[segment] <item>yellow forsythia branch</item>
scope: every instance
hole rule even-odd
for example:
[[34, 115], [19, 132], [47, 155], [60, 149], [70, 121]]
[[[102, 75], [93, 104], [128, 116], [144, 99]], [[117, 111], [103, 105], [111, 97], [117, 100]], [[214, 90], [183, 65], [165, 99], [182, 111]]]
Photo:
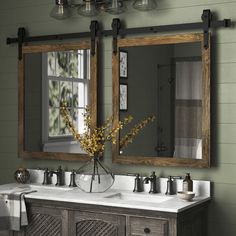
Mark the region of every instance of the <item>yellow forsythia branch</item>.
[[[91, 132], [91, 115], [90, 110], [87, 106], [84, 114], [85, 130], [85, 134], [78, 134], [73, 123], [71, 120], [68, 109], [66, 103], [62, 103], [60, 107], [60, 113], [62, 116], [67, 128], [71, 132], [73, 136], [80, 144], [82, 149], [87, 152], [89, 156], [101, 155], [104, 153], [105, 145], [105, 141], [111, 141], [114, 145], [116, 142], [116, 136], [119, 130], [123, 129], [123, 127], [132, 121], [134, 117], [130, 116], [126, 117], [123, 121], [119, 121], [116, 127], [112, 126], [113, 121], [112, 117], [108, 118], [105, 122], [101, 127], [95, 127]], [[127, 146], [140, 131], [142, 129], [149, 123], [155, 119], [154, 115], [146, 118], [138, 124], [127, 134], [125, 136], [120, 142], [120, 147], [122, 148]]]
[[124, 138], [121, 139], [119, 145], [120, 145], [120, 149], [124, 148], [125, 147], [130, 143], [132, 143], [133, 140], [144, 127], [151, 122], [153, 122], [155, 120], [155, 116], [149, 116], [144, 119], [139, 123], [132, 128], [124, 137]]

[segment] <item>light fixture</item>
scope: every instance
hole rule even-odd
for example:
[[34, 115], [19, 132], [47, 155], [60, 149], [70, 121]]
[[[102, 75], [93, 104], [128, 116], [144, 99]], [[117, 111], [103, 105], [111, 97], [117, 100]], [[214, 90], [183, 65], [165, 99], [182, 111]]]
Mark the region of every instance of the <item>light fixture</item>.
[[90, 17], [98, 15], [99, 13], [97, 6], [95, 5], [95, 1], [93, 0], [84, 0], [84, 2], [80, 5], [78, 7], [78, 11], [77, 11], [79, 15], [84, 15], [82, 16]]
[[71, 15], [71, 10], [67, 0], [56, 0], [55, 2], [56, 4], [50, 13], [50, 15], [51, 17], [56, 19], [58, 20], [62, 20], [70, 17]]
[[121, 0], [112, 0], [110, 1], [109, 1], [106, 7], [106, 10], [105, 11], [111, 14], [115, 14], [115, 15], [123, 13], [126, 9], [126, 7], [123, 1]]
[[133, 8], [137, 9], [135, 10], [144, 11], [149, 11], [155, 9], [157, 5], [155, 0], [135, 0], [135, 2], [133, 4]]
[[[126, 9], [125, 1], [130, 1], [128, 0], [85, 0], [81, 3], [75, 4], [68, 3], [68, 0], [56, 0], [55, 2], [56, 4], [52, 10], [50, 14], [50, 16], [58, 20], [62, 20], [70, 17], [71, 15], [72, 8], [77, 8], [77, 13], [80, 15], [87, 17], [92, 17], [97, 15], [102, 11], [104, 11], [110, 14], [115, 14], [115, 15], [123, 13]], [[136, 10], [143, 11], [147, 11], [152, 10], [156, 8], [156, 0], [134, 0], [133, 6]]]

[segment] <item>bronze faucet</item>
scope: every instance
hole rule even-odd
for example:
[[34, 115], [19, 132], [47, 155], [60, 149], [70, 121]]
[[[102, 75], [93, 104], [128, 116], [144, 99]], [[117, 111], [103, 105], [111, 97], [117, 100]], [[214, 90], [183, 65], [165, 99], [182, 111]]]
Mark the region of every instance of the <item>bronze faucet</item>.
[[60, 165], [56, 171], [49, 171], [48, 168], [45, 170], [44, 175], [44, 179], [42, 184], [45, 185], [51, 184], [51, 177], [54, 175], [52, 174], [56, 174], [57, 178], [57, 181], [55, 185], [57, 186], [61, 186], [64, 185], [63, 171], [62, 170]]
[[136, 174], [135, 183], [133, 192], [143, 192], [143, 183], [141, 178], [139, 174]]
[[149, 176], [151, 177], [147, 177], [142, 181], [146, 184], [148, 184], [150, 181], [150, 189], [149, 193], [157, 193], [157, 178], [154, 171], [153, 171], [151, 175]]
[[168, 195], [172, 195], [176, 193], [175, 187], [174, 184], [174, 179], [182, 179], [182, 176], [168, 176], [167, 185], [167, 189], [165, 194]]
[[60, 186], [64, 185], [63, 172], [61, 167], [60, 165], [56, 171], [51, 171], [52, 174], [56, 174], [57, 180], [56, 184], [54, 185], [59, 186]]
[[51, 184], [51, 179], [52, 175], [51, 171], [47, 170], [49, 169], [47, 167], [46, 170], [44, 172], [44, 176], [43, 183], [41, 184], [46, 185]]

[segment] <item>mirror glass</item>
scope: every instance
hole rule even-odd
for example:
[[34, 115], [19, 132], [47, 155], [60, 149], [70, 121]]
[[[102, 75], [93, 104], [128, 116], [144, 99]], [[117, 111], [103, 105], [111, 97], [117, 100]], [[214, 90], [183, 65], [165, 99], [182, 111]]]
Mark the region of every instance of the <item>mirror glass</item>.
[[81, 158], [85, 153], [80, 147], [79, 143], [75, 141], [73, 137], [66, 127], [60, 112], [60, 106], [61, 102], [66, 102], [75, 126], [80, 134], [84, 132], [84, 116], [86, 105], [93, 109], [92, 112], [93, 124], [96, 123], [94, 105], [96, 103], [94, 95], [94, 82], [96, 80], [94, 72], [95, 65], [95, 61], [90, 52], [90, 46], [88, 43], [87, 47], [79, 45], [72, 45], [67, 44], [62, 46], [54, 47], [41, 51], [39, 46], [23, 47], [24, 57], [22, 65], [23, 73], [22, 80], [23, 78], [24, 89], [22, 90], [23, 102], [20, 106], [24, 107], [22, 117], [23, 128], [22, 133], [22, 155], [27, 155], [43, 157], [52, 156], [67, 159], [80, 154]]
[[[173, 36], [172, 40], [165, 44], [163, 39], [161, 42], [158, 38], [153, 38], [145, 43], [140, 40], [128, 39], [124, 42], [120, 41], [119, 47], [118, 66], [119, 73], [113, 73], [117, 78], [117, 86], [119, 91], [118, 98], [119, 108], [115, 111], [120, 121], [129, 115], [133, 115], [134, 119], [132, 123], [136, 124], [146, 117], [153, 115], [156, 117], [155, 121], [149, 124], [143, 129], [140, 132], [128, 146], [124, 148], [116, 147], [114, 160], [120, 162], [124, 159], [129, 160], [133, 163], [137, 160], [142, 163], [149, 162], [152, 164], [162, 165], [166, 161], [173, 165], [178, 161], [186, 163], [190, 160], [190, 166], [196, 160], [208, 165], [208, 160], [209, 156], [204, 156], [203, 150], [208, 150], [206, 137], [203, 128], [208, 120], [209, 114], [206, 114], [206, 101], [209, 97], [205, 90], [208, 77], [206, 79], [206, 60], [205, 49], [202, 49], [202, 41], [198, 39], [189, 41], [186, 37], [181, 41], [175, 41], [176, 36]], [[119, 133], [119, 141], [131, 129], [132, 125], [128, 125]], [[167, 39], [172, 39], [169, 35]], [[131, 44], [135, 41], [134, 45]]]

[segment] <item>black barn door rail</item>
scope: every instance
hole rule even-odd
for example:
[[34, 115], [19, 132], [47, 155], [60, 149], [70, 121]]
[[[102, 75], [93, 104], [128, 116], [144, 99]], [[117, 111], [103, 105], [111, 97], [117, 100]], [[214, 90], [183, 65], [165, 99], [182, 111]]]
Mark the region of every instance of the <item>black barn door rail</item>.
[[213, 13], [208, 9], [203, 11], [201, 18], [202, 22], [189, 23], [168, 25], [154, 26], [145, 27], [129, 28], [122, 28], [122, 24], [120, 19], [116, 18], [112, 20], [111, 30], [99, 30], [99, 23], [96, 21], [91, 21], [90, 28], [90, 32], [71, 33], [63, 34], [52, 35], [36, 36], [27, 36], [25, 28], [18, 28], [18, 38], [7, 38], [7, 44], [18, 43], [19, 53], [19, 61], [22, 57], [22, 46], [24, 43], [41, 41], [60, 40], [66, 39], [85, 38], [91, 38], [91, 54], [94, 55], [95, 53], [95, 42], [96, 37], [102, 37], [113, 36], [113, 53], [117, 53], [117, 39], [119, 35], [125, 36], [126, 35], [133, 34], [154, 33], [171, 31], [188, 30], [202, 29], [204, 34], [204, 47], [208, 48], [209, 43], [208, 38], [210, 28], [229, 27], [231, 26], [231, 19], [213, 20]]

